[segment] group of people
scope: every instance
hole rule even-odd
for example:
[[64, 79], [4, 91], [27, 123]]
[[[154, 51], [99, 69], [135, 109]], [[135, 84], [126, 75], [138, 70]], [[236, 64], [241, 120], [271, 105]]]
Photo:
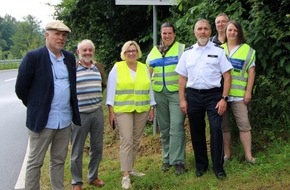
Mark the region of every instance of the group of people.
[[88, 173], [87, 178], [89, 184], [98, 187], [104, 186], [105, 182], [99, 178], [98, 172], [103, 150], [104, 126], [104, 116], [102, 107], [103, 91], [107, 86], [107, 97], [106, 102], [109, 114], [109, 125], [118, 127], [120, 142], [120, 163], [123, 174], [121, 184], [123, 189], [131, 189], [131, 181], [130, 176], [142, 176], [146, 174], [136, 171], [134, 167], [144, 129], [148, 120], [152, 121], [156, 114], [162, 147], [162, 160], [161, 171], [166, 172], [173, 167], [177, 176], [186, 173], [186, 142], [184, 124], [187, 115], [190, 127], [191, 141], [195, 157], [196, 177], [202, 177], [208, 170], [209, 164], [205, 131], [206, 127], [205, 117], [207, 113], [210, 131], [210, 147], [213, 171], [218, 179], [223, 180], [226, 176], [223, 163], [231, 159], [231, 131], [229, 119], [229, 110], [233, 113], [240, 132], [240, 139], [245, 152], [245, 159], [250, 163], [257, 163], [251, 152], [251, 128], [249, 120], [247, 107], [251, 100], [255, 74], [255, 51], [246, 43], [241, 25], [235, 21], [230, 21], [227, 15], [223, 13], [217, 16], [215, 20], [217, 34], [211, 38], [211, 26], [208, 20], [201, 19], [196, 22], [193, 29], [197, 42], [188, 48], [183, 44], [176, 41], [176, 32], [174, 26], [168, 22], [161, 25], [161, 44], [153, 47], [147, 57], [146, 64], [137, 61], [143, 55], [140, 47], [136, 41], [128, 41], [123, 45], [120, 55], [122, 61], [116, 62], [110, 72], [107, 81], [103, 65], [94, 61], [95, 47], [91, 40], [85, 39], [78, 43], [77, 49], [78, 61], [73, 54], [63, 49], [71, 29], [60, 21], [54, 21], [47, 24], [45, 33], [46, 41], [45, 46], [28, 52], [20, 65], [16, 83], [16, 94], [27, 108], [27, 119], [26, 124], [29, 136], [29, 153], [26, 172], [25, 186], [27, 190], [35, 190], [40, 189], [40, 172], [48, 148], [50, 148], [50, 179], [52, 189], [59, 190], [64, 189], [64, 166], [70, 141], [72, 146], [70, 164], [73, 190], [81, 190], [83, 183], [83, 159], [84, 147], [89, 134], [90, 139]]

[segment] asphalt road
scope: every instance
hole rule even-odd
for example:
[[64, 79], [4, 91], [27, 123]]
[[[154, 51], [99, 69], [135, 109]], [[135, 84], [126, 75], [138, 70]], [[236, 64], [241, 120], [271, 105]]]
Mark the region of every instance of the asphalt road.
[[[15, 90], [15, 83], [17, 74], [17, 70], [9, 70], [5, 71], [0, 71], [0, 137], [0, 190], [14, 190], [18, 183], [17, 189], [24, 189], [24, 180], [20, 173], [24, 159], [27, 147], [28, 139], [27, 131], [25, 125], [26, 109], [23, 105], [21, 101], [16, 97]], [[20, 178], [18, 178], [20, 174]]]

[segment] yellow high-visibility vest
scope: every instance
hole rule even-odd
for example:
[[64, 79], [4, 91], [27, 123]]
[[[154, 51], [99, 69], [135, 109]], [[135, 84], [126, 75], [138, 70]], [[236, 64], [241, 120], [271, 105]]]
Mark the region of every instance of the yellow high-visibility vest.
[[175, 69], [180, 57], [184, 51], [185, 45], [178, 42], [175, 42], [172, 46], [168, 51], [164, 57], [162, 57], [162, 55], [156, 46], [153, 47], [147, 59], [147, 66], [152, 67], [154, 72], [152, 76], [152, 87], [154, 91], [159, 92], [163, 89], [164, 85], [169, 91], [174, 92], [178, 91], [178, 80], [179, 76], [176, 72]]
[[227, 44], [226, 43], [221, 45], [224, 49], [227, 57], [232, 64], [233, 68], [231, 71], [232, 79], [231, 88], [228, 96], [244, 98], [242, 97], [244, 97], [248, 79], [248, 73], [247, 71], [252, 62], [255, 61], [255, 50], [252, 48], [247, 44], [243, 44], [233, 53], [231, 57], [229, 57], [229, 52]]
[[114, 112], [131, 112], [135, 111], [139, 113], [149, 111], [150, 107], [150, 79], [148, 75], [148, 69], [146, 65], [140, 62], [137, 62], [136, 77], [134, 80], [130, 74], [130, 70], [126, 62], [127, 61], [116, 62], [117, 70], [117, 82], [115, 98], [114, 103]]

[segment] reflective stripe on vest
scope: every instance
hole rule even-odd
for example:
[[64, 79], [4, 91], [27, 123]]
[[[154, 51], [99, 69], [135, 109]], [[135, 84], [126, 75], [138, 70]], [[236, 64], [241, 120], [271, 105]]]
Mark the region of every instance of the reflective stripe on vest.
[[248, 75], [247, 70], [248, 68], [255, 58], [255, 50], [250, 47], [249, 45], [245, 44], [241, 45], [232, 55], [233, 56], [229, 57], [229, 52], [228, 48], [226, 44], [223, 44], [222, 47], [224, 47], [227, 56], [229, 60], [232, 64], [234, 68], [231, 71], [232, 78], [232, 82], [230, 91], [229, 96], [238, 97], [243, 98], [244, 97], [248, 79]]
[[135, 81], [131, 76], [129, 67], [125, 61], [121, 61], [116, 63], [117, 69], [117, 82], [115, 98], [114, 107], [114, 112], [131, 112], [135, 111], [139, 113], [147, 111], [150, 109], [150, 97], [149, 93], [150, 89], [150, 80], [148, 74], [148, 69], [146, 65], [140, 62], [137, 62], [136, 76]]
[[147, 60], [148, 62], [148, 66], [153, 68], [152, 83], [152, 87], [154, 91], [159, 92], [163, 89], [164, 85], [169, 91], [174, 92], [178, 91], [178, 79], [179, 75], [175, 72], [175, 69], [179, 59], [184, 51], [185, 45], [177, 42], [176, 41], [168, 51], [164, 57], [163, 58], [160, 52], [156, 46], [152, 49]]

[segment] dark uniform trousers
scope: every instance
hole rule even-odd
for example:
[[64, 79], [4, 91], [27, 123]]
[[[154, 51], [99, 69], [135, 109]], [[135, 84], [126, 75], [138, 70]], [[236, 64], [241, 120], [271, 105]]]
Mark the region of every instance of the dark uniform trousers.
[[196, 166], [196, 170], [202, 170], [207, 171], [209, 163], [208, 159], [207, 150], [206, 136], [205, 132], [206, 126], [205, 117], [205, 113], [207, 113], [208, 118], [210, 126], [210, 143], [211, 157], [213, 165], [213, 170], [217, 173], [223, 171], [223, 161], [224, 163], [223, 154], [223, 139], [221, 127], [222, 117], [218, 113], [216, 108], [217, 102], [221, 99], [222, 93], [222, 88], [216, 88], [205, 90], [199, 90], [190, 88], [186, 88], [186, 97], [188, 105], [188, 117], [190, 125], [191, 140], [195, 156]]

